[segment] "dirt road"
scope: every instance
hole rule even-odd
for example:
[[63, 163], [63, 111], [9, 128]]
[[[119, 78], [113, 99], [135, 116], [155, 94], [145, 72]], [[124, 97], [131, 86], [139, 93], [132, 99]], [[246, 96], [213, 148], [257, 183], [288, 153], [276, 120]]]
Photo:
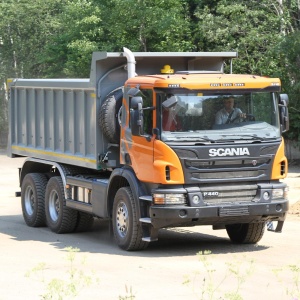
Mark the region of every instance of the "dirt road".
[[[97, 221], [91, 232], [59, 235], [53, 233], [47, 228], [31, 228], [26, 226], [23, 220], [20, 199], [14, 197], [14, 192], [19, 190], [17, 168], [22, 165], [23, 159], [9, 159], [2, 150], [0, 157], [0, 299], [59, 299], [54, 297], [61, 294], [63, 299], [73, 299], [72, 292], [77, 292], [77, 299], [156, 299], [208, 299], [211, 294], [213, 299], [233, 299], [234, 293], [238, 294], [244, 299], [300, 299], [299, 283], [300, 269], [300, 214], [289, 214], [281, 234], [266, 232], [263, 238], [258, 245], [232, 245], [224, 231], [213, 231], [209, 226], [160, 231], [159, 242], [150, 245], [145, 251], [128, 253], [120, 250], [114, 243], [109, 233], [109, 225], [105, 222]], [[297, 213], [296, 204], [300, 197], [300, 168], [292, 165], [287, 181], [290, 186], [290, 201], [294, 208], [292, 212]], [[196, 254], [208, 250], [212, 253], [205, 255]], [[81, 250], [75, 252], [76, 247]]]

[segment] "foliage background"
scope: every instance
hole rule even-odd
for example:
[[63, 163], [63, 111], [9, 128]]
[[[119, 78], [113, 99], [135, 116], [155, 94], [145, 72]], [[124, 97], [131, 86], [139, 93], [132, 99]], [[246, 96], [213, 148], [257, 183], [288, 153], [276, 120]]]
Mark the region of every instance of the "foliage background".
[[282, 78], [283, 92], [289, 93], [290, 101], [289, 107], [291, 126], [286, 138], [300, 142], [300, 102], [299, 98], [300, 84], [300, 0], [145, 0], [0, 0], [0, 138], [7, 135], [8, 127], [6, 79], [16, 77], [31, 78], [88, 77], [92, 51], [121, 51], [124, 46], [134, 51], [238, 51], [240, 57], [234, 61], [234, 73], [249, 73]]

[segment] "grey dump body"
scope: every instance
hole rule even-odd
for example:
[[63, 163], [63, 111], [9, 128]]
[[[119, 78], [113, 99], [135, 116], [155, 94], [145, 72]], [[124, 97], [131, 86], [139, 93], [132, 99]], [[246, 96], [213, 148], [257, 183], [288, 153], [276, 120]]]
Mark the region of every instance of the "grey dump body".
[[101, 161], [106, 152], [110, 152], [109, 161], [106, 162], [105, 167], [117, 167], [119, 163], [118, 145], [113, 145], [108, 142], [102, 131], [98, 121], [100, 108], [107, 95], [114, 90], [123, 86], [127, 79], [136, 75], [158, 74], [164, 65], [171, 65], [174, 70], [201, 70], [219, 72], [223, 72], [223, 64], [225, 59], [237, 57], [237, 52], [221, 52], [209, 53], [201, 52], [193, 53], [167, 52], [151, 53], [135, 52], [131, 57], [124, 48], [124, 52], [117, 53], [101, 52], [93, 53], [90, 75], [90, 79], [15, 79], [9, 82], [10, 95], [9, 108], [9, 132], [8, 155], [12, 157], [17, 156], [25, 156], [94, 169], [101, 169]]

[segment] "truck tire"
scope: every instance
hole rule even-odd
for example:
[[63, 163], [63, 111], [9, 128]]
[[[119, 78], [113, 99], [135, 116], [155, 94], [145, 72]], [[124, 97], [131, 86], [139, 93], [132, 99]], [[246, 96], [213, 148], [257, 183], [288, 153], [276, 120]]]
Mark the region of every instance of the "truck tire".
[[21, 192], [21, 203], [22, 207], [23, 217], [27, 225], [31, 227], [40, 227], [46, 225], [45, 212], [45, 191], [47, 183], [47, 178], [44, 174], [40, 173], [28, 173], [24, 178], [22, 183]]
[[260, 223], [238, 224], [226, 225], [226, 230], [228, 235], [230, 239], [233, 243], [248, 244], [254, 244], [261, 240], [263, 236], [265, 229], [265, 222], [260, 222]]
[[118, 190], [114, 199], [113, 208], [113, 215], [112, 219], [113, 225], [113, 230], [114, 236], [118, 246], [122, 249], [129, 251], [145, 249], [148, 245], [148, 243], [142, 240], [142, 230], [141, 226], [137, 217], [137, 210], [133, 195], [131, 189], [128, 187], [123, 187]]
[[110, 143], [118, 144], [120, 141], [120, 126], [118, 118], [118, 114], [120, 109], [122, 105], [122, 101], [123, 95], [122, 89], [117, 89], [106, 98], [101, 107], [99, 117], [99, 123], [102, 130], [105, 136]]
[[77, 223], [77, 218], [78, 212], [72, 209], [67, 207], [64, 194], [64, 189], [62, 180], [60, 176], [55, 176], [50, 179], [47, 185], [46, 189], [45, 200], [46, 198], [45, 205], [46, 220], [48, 226], [53, 232], [58, 233], [68, 233], [73, 232]]
[[94, 217], [91, 215], [87, 213], [82, 212], [78, 212], [78, 214], [77, 223], [75, 228], [75, 232], [82, 232], [89, 231], [92, 227], [94, 223]]

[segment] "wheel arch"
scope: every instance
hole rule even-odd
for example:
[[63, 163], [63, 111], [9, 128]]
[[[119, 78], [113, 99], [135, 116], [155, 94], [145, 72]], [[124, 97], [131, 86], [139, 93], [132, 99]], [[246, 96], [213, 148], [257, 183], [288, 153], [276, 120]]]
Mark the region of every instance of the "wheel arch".
[[137, 206], [137, 210], [140, 218], [140, 209], [139, 196], [146, 194], [144, 189], [141, 183], [137, 178], [133, 170], [127, 166], [123, 168], [119, 168], [114, 170], [111, 177], [108, 188], [107, 197], [107, 210], [108, 216], [112, 217], [112, 210], [115, 196], [118, 190], [122, 187], [128, 186], [131, 190], [135, 201]]
[[61, 176], [63, 182], [64, 188], [65, 196], [67, 196], [67, 192], [65, 187], [66, 185], [66, 174], [64, 170], [63, 166], [55, 162], [43, 160], [32, 158], [27, 158], [24, 163], [21, 169], [20, 174], [20, 186], [22, 186], [22, 183], [25, 177], [28, 173], [51, 173], [52, 168], [55, 167], [58, 172], [56, 174]]

